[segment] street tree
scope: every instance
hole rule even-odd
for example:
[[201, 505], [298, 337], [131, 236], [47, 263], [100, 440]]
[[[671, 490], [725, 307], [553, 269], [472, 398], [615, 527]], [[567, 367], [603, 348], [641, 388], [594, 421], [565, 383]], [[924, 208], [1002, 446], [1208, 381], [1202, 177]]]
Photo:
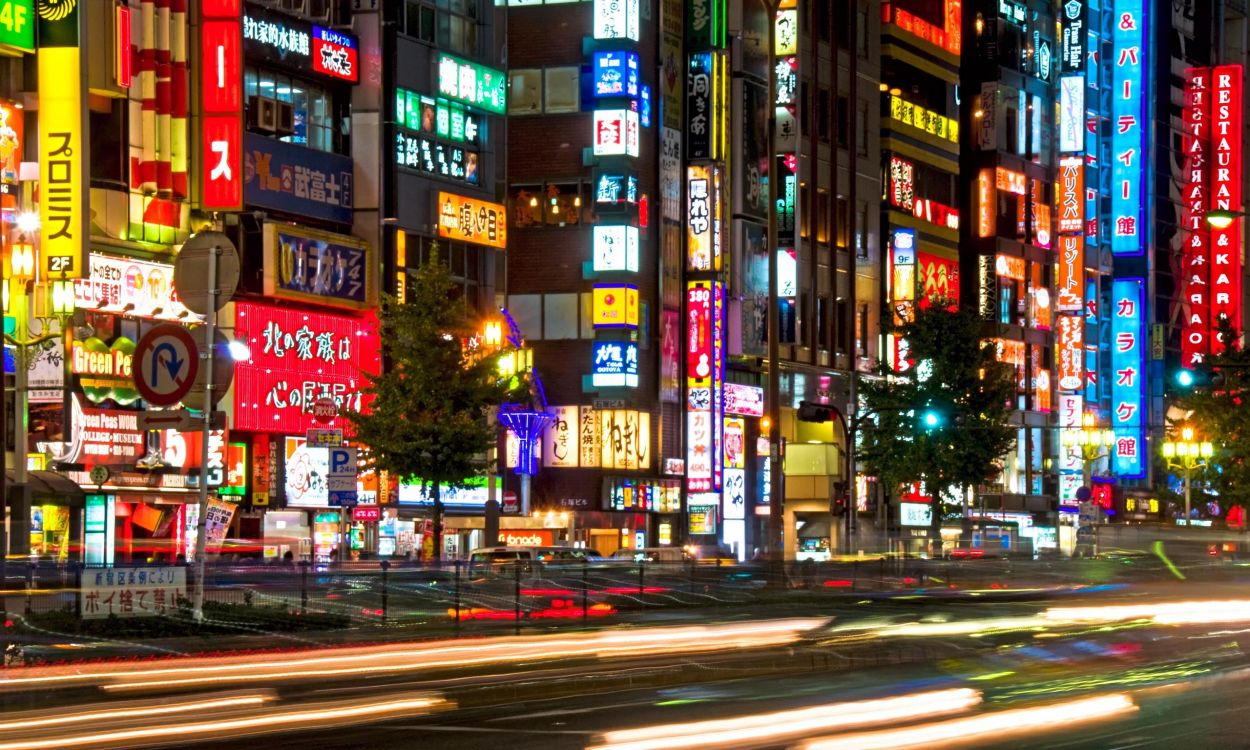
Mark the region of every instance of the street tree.
[[878, 378], [864, 380], [860, 386], [859, 460], [891, 490], [922, 481], [933, 501], [930, 537], [936, 542], [946, 510], [943, 498], [956, 488], [964, 498], [969, 487], [992, 480], [1001, 470], [1001, 459], [1014, 446], [1016, 430], [1009, 422], [1016, 390], [1014, 369], [998, 359], [991, 325], [975, 313], [943, 300], [932, 300], [914, 307], [908, 319], [893, 326], [891, 332], [905, 343], [905, 366], [896, 371], [883, 361], [878, 368]]
[[482, 355], [472, 347], [475, 327], [464, 300], [456, 296], [456, 287], [435, 246], [428, 263], [414, 273], [404, 303], [384, 294], [378, 313], [384, 365], [381, 375], [366, 375], [369, 384], [364, 393], [371, 398], [367, 412], [347, 415], [374, 468], [405, 481], [420, 481], [432, 501], [435, 557], [441, 559], [443, 516], [442, 486], [460, 487], [489, 469], [486, 458], [496, 443], [497, 428], [489, 417], [511, 395], [512, 381], [499, 378], [496, 359]]
[[1190, 388], [1183, 389], [1174, 401], [1173, 426], [1191, 425], [1200, 439], [1212, 442], [1215, 448], [1209, 470], [1194, 472], [1195, 482], [1201, 482], [1218, 494], [1225, 510], [1240, 505], [1243, 511], [1250, 509], [1250, 408], [1246, 407], [1250, 392], [1250, 353], [1241, 340], [1241, 336], [1226, 319], [1220, 319], [1216, 339], [1228, 343], [1221, 352], [1210, 354], [1201, 366], [1193, 370], [1194, 382]]

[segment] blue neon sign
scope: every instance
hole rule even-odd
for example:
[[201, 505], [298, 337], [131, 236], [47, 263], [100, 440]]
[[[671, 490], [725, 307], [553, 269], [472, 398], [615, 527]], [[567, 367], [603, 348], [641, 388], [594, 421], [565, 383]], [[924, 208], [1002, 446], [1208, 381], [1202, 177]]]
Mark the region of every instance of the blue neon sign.
[[1140, 255], [1144, 253], [1147, 228], [1143, 211], [1148, 174], [1147, 169], [1148, 145], [1146, 141], [1149, 101], [1146, 29], [1147, 14], [1143, 0], [1118, 0], [1114, 3], [1111, 64], [1113, 69], [1111, 140], [1111, 211], [1110, 216], [1111, 250], [1114, 255]]
[[638, 387], [638, 348], [636, 343], [616, 341], [603, 341], [593, 343], [592, 384], [596, 387]]
[[636, 52], [608, 51], [594, 53], [592, 59], [593, 90], [596, 97], [626, 97], [637, 100], [639, 94], [639, 56]]
[[1146, 410], [1145, 387], [1145, 334], [1144, 281], [1137, 278], [1117, 278], [1112, 281], [1111, 314], [1111, 419], [1116, 438], [1112, 459], [1113, 473], [1122, 478], [1144, 478], [1146, 474], [1145, 440]]

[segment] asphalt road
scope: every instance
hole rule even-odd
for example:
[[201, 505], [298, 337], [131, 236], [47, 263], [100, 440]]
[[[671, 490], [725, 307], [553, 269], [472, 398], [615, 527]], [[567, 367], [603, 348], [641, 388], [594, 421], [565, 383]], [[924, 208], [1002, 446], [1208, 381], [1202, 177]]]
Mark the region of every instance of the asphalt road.
[[[593, 651], [558, 659], [545, 651], [582, 638], [570, 631], [519, 639], [535, 646], [520, 657], [477, 662], [499, 639], [449, 642], [451, 649], [468, 649], [469, 661], [439, 668], [423, 663], [440, 645], [410, 644], [406, 662], [369, 672], [352, 669], [308, 673], [307, 678], [250, 664], [220, 683], [145, 688], [110, 697], [137, 700], [201, 699], [214, 690], [266, 690], [270, 701], [260, 712], [357, 705], [425, 694], [453, 702], [441, 707], [393, 712], [382, 718], [367, 713], [332, 726], [292, 723], [286, 733], [268, 733], [264, 721], [195, 745], [188, 736], [168, 747], [231, 748], [262, 743], [269, 750], [285, 748], [537, 748], [552, 750], [613, 746], [612, 732], [662, 726], [651, 748], [696, 747], [678, 736], [693, 722], [727, 721], [758, 723], [755, 739], [714, 739], [726, 726], [697, 728], [706, 748], [799, 747], [812, 738], [834, 738], [830, 748], [912, 747], [884, 731], [932, 743], [946, 733], [958, 747], [1063, 748], [1250, 748], [1250, 734], [1241, 718], [1250, 695], [1250, 659], [1243, 644], [1250, 636], [1250, 599], [1240, 589], [1169, 586], [1116, 589], [1085, 595], [944, 599], [845, 602], [818, 614], [835, 616], [800, 640], [742, 648], [711, 634], [700, 653], [661, 653], [691, 621], [681, 617], [671, 624], [607, 629], [587, 637], [642, 637], [642, 646], [626, 654]], [[10, 705], [10, 712], [59, 704], [61, 712], [110, 706], [108, 689], [77, 682], [71, 689], [22, 693], [30, 702]], [[803, 725], [795, 711], [817, 711], [842, 721], [886, 701], [900, 706], [858, 726]], [[756, 619], [784, 613], [721, 612], [723, 627], [752, 627]], [[940, 714], [938, 706], [955, 695], [967, 701]], [[84, 750], [95, 746], [85, 742], [63, 745]], [[177, 665], [168, 678], [185, 677]]]

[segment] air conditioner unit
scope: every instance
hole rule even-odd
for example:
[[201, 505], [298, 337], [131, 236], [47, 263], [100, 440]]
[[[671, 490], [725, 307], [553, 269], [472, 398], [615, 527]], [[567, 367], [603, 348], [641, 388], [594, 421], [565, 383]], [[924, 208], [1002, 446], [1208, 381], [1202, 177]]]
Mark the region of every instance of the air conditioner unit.
[[294, 135], [294, 115], [293, 104], [289, 102], [277, 101], [276, 106], [275, 131], [280, 135]]
[[247, 123], [250, 130], [268, 133], [273, 133], [277, 131], [277, 116], [278, 102], [270, 97], [252, 96], [248, 100], [248, 114]]

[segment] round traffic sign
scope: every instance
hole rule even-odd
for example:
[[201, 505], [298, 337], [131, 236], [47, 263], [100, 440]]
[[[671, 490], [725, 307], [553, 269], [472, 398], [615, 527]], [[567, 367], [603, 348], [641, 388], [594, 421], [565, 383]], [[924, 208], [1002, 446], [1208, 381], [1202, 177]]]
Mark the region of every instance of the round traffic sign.
[[[230, 301], [238, 285], [240, 274], [240, 258], [233, 242], [223, 233], [212, 231], [202, 231], [191, 237], [180, 250], [174, 267], [174, 286], [183, 305], [201, 315], [207, 314], [210, 307], [219, 310]], [[211, 290], [208, 284], [210, 265], [216, 263], [215, 285]]]
[[338, 404], [332, 396], [324, 395], [315, 399], [311, 406], [311, 411], [312, 415], [317, 422], [323, 424], [330, 424], [338, 414]]
[[162, 324], [151, 329], [142, 337], [136, 346], [132, 366], [136, 388], [147, 403], [153, 406], [171, 406], [177, 404], [187, 395], [195, 381], [199, 366], [198, 351], [194, 340], [188, 330], [176, 324]]

